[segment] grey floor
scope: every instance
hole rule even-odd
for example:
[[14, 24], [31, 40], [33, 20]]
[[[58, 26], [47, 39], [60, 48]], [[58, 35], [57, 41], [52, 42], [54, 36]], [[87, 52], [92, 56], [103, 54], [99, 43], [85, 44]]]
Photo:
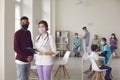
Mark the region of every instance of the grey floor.
[[[82, 62], [82, 60], [83, 59], [79, 58], [70, 57], [70, 58], [66, 66], [67, 69], [70, 75], [70, 80], [82, 80], [82, 69], [81, 71], [82, 64], [81, 66]], [[111, 64], [112, 70], [113, 80], [120, 80], [120, 58], [112, 58]], [[84, 70], [88, 69], [89, 65], [89, 61], [84, 61]], [[90, 78], [88, 78], [88, 75], [90, 74], [84, 74], [83, 77], [84, 75], [83, 80], [90, 80]], [[53, 74], [55, 74], [55, 72], [58, 66], [54, 66], [53, 70]], [[62, 75], [62, 79], [60, 80], [67, 80], [66, 76], [65, 78], [64, 75]], [[53, 75], [52, 80], [58, 80], [54, 78], [55, 77]], [[62, 74], [64, 74], [63, 72]]]
[[[77, 80], [82, 80], [82, 68], [81, 70], [82, 64], [81, 66], [82, 62], [81, 56], [80, 58], [79, 58], [70, 57], [68, 62], [66, 66], [67, 69], [70, 75], [70, 79], [69, 80]], [[112, 58], [111, 64], [112, 70], [113, 80], [120, 80], [120, 58]], [[56, 80], [58, 79], [54, 77], [54, 73], [55, 75], [56, 70], [58, 67], [56, 64], [53, 68], [52, 75], [52, 80]], [[89, 63], [89, 61], [85, 61], [84, 64], [84, 70], [88, 69]], [[88, 74], [84, 74], [83, 79], [84, 80], [90, 80], [90, 78], [88, 78]], [[61, 80], [68, 80], [66, 77], [65, 78], [64, 73], [62, 73], [61, 78]]]

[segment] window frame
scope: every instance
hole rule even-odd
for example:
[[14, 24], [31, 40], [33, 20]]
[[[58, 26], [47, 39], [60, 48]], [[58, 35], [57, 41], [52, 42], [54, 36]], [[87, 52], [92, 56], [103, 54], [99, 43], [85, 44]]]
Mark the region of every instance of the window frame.
[[[19, 24], [17, 22], [18, 19], [20, 21], [20, 18], [22, 14], [22, 0], [19, 1], [15, 0], [15, 31], [17, 31], [18, 29], [20, 29], [20, 22], [19, 22]], [[16, 17], [16, 7], [19, 7], [19, 12], [21, 12], [19, 13], [19, 18]], [[17, 26], [17, 25], [19, 25]]]

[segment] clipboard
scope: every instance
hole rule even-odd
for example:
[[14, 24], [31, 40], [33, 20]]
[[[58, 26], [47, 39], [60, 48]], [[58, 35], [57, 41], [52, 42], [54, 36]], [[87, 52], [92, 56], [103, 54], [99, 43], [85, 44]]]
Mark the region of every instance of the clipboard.
[[35, 51], [39, 51], [37, 49], [29, 47], [25, 48], [29, 50], [30, 50], [30, 51], [35, 53]]

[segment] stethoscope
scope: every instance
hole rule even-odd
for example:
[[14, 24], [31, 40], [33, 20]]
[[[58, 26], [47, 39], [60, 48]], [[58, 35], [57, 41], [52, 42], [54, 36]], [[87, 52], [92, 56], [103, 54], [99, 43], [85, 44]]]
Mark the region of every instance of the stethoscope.
[[[49, 36], [47, 32], [47, 35], [44, 39], [42, 43], [42, 46], [46, 46], [48, 39], [49, 41]], [[36, 41], [37, 43], [40, 38], [42, 34], [40, 34]]]

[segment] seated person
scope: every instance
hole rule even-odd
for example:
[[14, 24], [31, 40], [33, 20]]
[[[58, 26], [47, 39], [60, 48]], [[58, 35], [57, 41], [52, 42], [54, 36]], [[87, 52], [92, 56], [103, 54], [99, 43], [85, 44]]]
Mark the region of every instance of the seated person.
[[74, 53], [74, 57], [76, 57], [77, 55], [77, 57], [81, 56], [80, 53], [81, 40], [78, 36], [78, 33], [75, 33], [75, 37], [72, 42], [72, 49]]
[[106, 38], [102, 38], [101, 41], [101, 43], [102, 47], [100, 56], [106, 57], [105, 58], [105, 64], [107, 64], [107, 62], [108, 62], [111, 55], [111, 51], [109, 45], [108, 46]]
[[98, 50], [98, 46], [97, 45], [93, 45], [91, 46], [92, 54], [91, 52], [90, 56], [94, 61], [95, 59], [95, 61], [101, 70], [102, 69], [107, 69], [106, 72], [105, 76], [105, 80], [111, 80], [110, 76], [112, 68], [111, 70], [111, 67], [106, 66], [101, 64], [99, 58], [99, 56], [97, 52]]
[[94, 39], [92, 41], [92, 46], [94, 44], [98, 46], [98, 51], [100, 51], [100, 47], [101, 43], [100, 45], [100, 40], [98, 36], [99, 35], [94, 35]]
[[[118, 41], [115, 34], [113, 33], [112, 32], [110, 40], [108, 41], [110, 41], [110, 45], [111, 53], [115, 52], [115, 49], [117, 49], [117, 41]], [[116, 55], [115, 53], [116, 57], [118, 56]]]

